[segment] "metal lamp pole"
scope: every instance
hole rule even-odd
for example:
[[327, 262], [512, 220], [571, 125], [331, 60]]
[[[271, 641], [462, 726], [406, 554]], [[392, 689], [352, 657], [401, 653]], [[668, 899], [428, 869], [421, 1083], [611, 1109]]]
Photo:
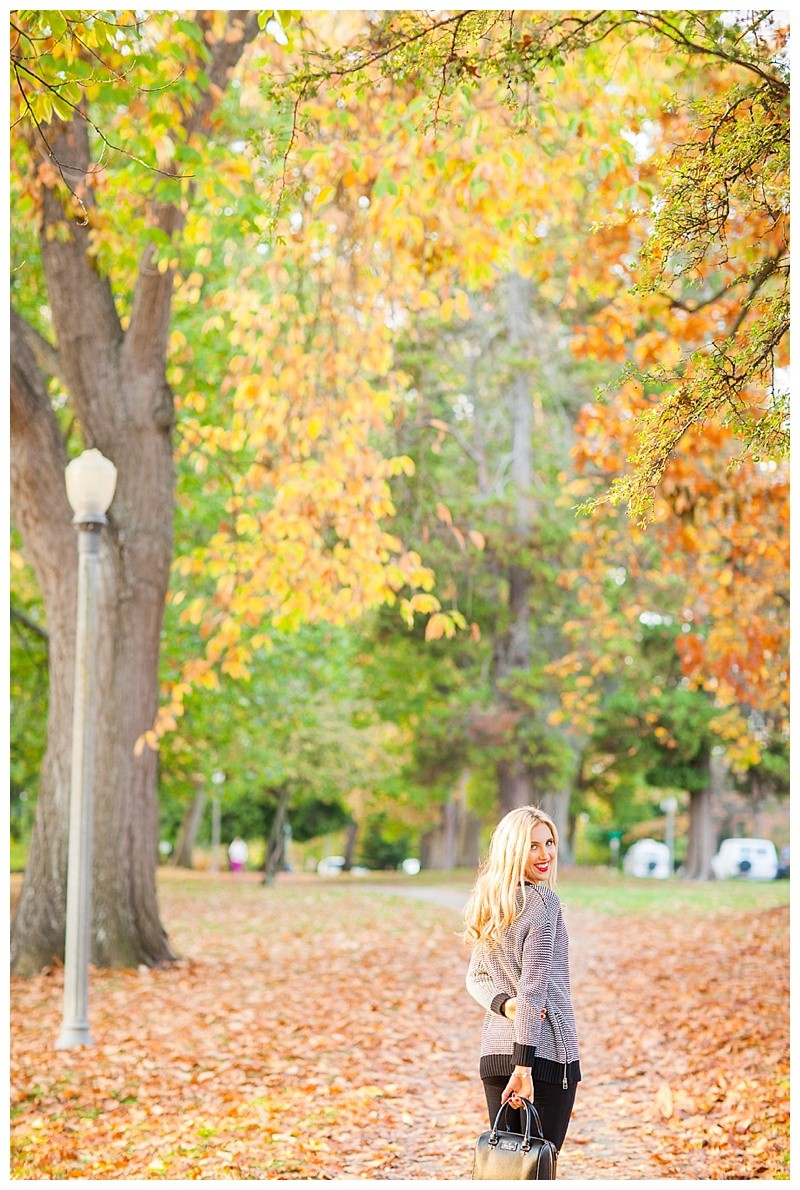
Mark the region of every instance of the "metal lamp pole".
[[67, 494], [74, 513], [73, 522], [78, 531], [78, 586], [67, 890], [63, 1022], [55, 1048], [65, 1049], [92, 1044], [88, 1022], [88, 969], [90, 956], [96, 646], [97, 626], [97, 582], [100, 533], [107, 521], [105, 514], [113, 498], [116, 482], [116, 467], [96, 449], [90, 449], [69, 463], [65, 472]]
[[220, 788], [226, 779], [226, 774], [220, 770], [215, 770], [212, 775], [211, 779], [215, 787], [212, 797], [212, 827], [211, 850], [211, 872], [217, 873], [219, 869], [219, 854], [221, 839], [221, 821]]

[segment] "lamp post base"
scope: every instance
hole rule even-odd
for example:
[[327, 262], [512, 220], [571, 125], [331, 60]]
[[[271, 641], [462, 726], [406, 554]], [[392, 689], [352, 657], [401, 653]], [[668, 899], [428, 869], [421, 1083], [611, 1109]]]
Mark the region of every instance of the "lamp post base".
[[81, 1046], [91, 1046], [93, 1042], [89, 1032], [88, 1025], [63, 1025], [59, 1036], [55, 1046], [57, 1050], [69, 1049]]

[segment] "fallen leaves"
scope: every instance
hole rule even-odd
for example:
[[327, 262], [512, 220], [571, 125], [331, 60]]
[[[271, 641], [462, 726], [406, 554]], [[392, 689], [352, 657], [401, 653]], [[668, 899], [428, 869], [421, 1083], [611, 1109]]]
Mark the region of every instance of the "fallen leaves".
[[[198, 875], [163, 882], [160, 897], [173, 942], [190, 958], [170, 969], [148, 972], [91, 971], [90, 1012], [93, 1048], [55, 1052], [61, 1009], [63, 971], [12, 983], [12, 1172], [15, 1179], [468, 1179], [476, 1135], [487, 1126], [477, 1060], [482, 1011], [464, 992], [466, 953], [457, 938], [458, 918], [451, 910], [394, 898], [364, 885], [326, 885], [284, 877], [272, 888]], [[757, 1177], [788, 1174], [788, 912], [622, 919], [569, 907], [568, 876], [563, 896], [571, 941], [574, 992], [584, 1073], [558, 1174], [565, 1179]]]

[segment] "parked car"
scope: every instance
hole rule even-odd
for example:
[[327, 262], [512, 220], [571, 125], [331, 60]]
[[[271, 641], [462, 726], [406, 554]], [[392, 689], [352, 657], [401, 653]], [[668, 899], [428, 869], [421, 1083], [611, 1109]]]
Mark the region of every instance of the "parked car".
[[[322, 859], [317, 866], [317, 870], [318, 874], [326, 876], [333, 876], [341, 874], [344, 871], [346, 863], [345, 857], [339, 856], [329, 856]], [[362, 866], [353, 866], [350, 870], [351, 876], [364, 876], [370, 874], [370, 869]]]
[[774, 844], [768, 839], [728, 838], [721, 843], [719, 850], [712, 860], [712, 869], [717, 879], [774, 880], [778, 871], [778, 856]]
[[345, 857], [341, 856], [328, 856], [319, 861], [317, 868], [318, 874], [327, 876], [340, 874], [343, 870], [346, 862]]
[[778, 871], [777, 869], [776, 878], [781, 879], [788, 879], [790, 875], [790, 849], [788, 845], [781, 848], [779, 854]]
[[628, 850], [623, 860], [623, 869], [626, 874], [637, 877], [662, 879], [670, 877], [670, 851], [666, 844], [648, 838], [636, 841]]

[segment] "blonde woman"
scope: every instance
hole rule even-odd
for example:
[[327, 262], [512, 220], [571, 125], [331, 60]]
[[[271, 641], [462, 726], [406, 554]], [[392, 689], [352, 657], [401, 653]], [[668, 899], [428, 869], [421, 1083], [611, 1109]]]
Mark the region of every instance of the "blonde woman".
[[534, 1101], [542, 1122], [544, 1135], [560, 1150], [564, 1142], [581, 1073], [569, 978], [568, 939], [556, 891], [558, 833], [552, 820], [537, 807], [524, 807], [510, 812], [498, 823], [465, 911], [465, 940], [474, 946], [466, 981], [468, 991], [486, 1010], [481, 1037], [480, 1070], [491, 1124], [502, 1104], [509, 1100], [508, 1128], [522, 1131], [519, 1113], [522, 1098]]

